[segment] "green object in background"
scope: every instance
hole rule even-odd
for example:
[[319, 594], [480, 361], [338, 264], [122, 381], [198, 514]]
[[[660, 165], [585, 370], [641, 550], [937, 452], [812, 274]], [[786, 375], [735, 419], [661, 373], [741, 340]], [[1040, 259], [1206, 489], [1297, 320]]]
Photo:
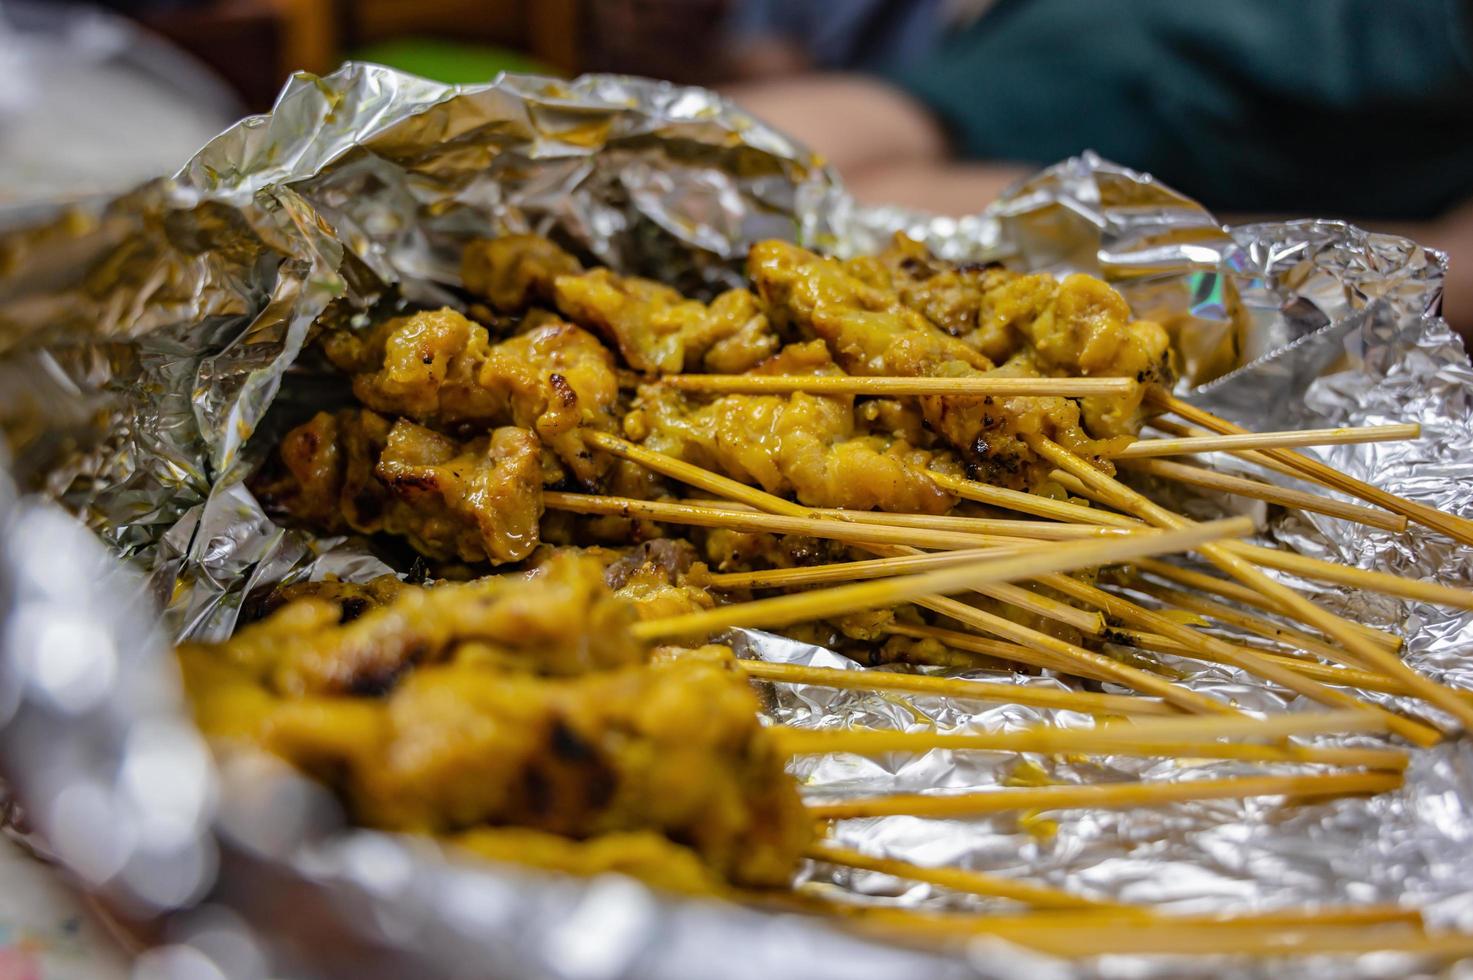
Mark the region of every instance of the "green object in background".
[[503, 71], [510, 72], [558, 75], [557, 70], [523, 53], [492, 45], [463, 44], [431, 38], [405, 38], [368, 45], [353, 52], [352, 59], [381, 64], [447, 84], [471, 84], [487, 82]]

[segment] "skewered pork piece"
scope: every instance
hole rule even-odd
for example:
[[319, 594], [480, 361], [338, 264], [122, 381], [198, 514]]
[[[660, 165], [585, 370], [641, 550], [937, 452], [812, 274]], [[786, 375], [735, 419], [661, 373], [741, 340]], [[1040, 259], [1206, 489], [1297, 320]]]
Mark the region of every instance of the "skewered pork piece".
[[576, 276], [562, 275], [553, 282], [556, 309], [576, 323], [585, 324], [613, 342], [632, 369], [647, 373], [675, 373], [692, 369], [721, 373], [741, 373], [777, 350], [778, 342], [751, 291], [736, 288], [720, 294], [709, 305], [686, 298], [668, 286], [645, 279], [621, 276], [601, 267]]
[[751, 291], [735, 289], [724, 292], [708, 305], [685, 297], [672, 288], [649, 279], [619, 275], [603, 267], [584, 272], [576, 259], [546, 239], [529, 235], [516, 235], [470, 244], [463, 256], [462, 276], [465, 287], [503, 313], [522, 313], [535, 303], [550, 304], [570, 320], [595, 331], [616, 347], [628, 366], [645, 373], [673, 373], [689, 369], [738, 374], [774, 353], [779, 344]]
[[[605, 586], [603, 561], [562, 551], [530, 573], [427, 588], [405, 586], [396, 597], [344, 624], [337, 602], [307, 594], [220, 644], [184, 644], [177, 651], [202, 726], [211, 736], [256, 744], [337, 785], [358, 821], [387, 829], [445, 834], [482, 826], [517, 826], [581, 839], [610, 833], [655, 832], [689, 848], [722, 879], [750, 888], [785, 886], [812, 831], [780, 753], [759, 722], [757, 700], [742, 677], [711, 655], [647, 662], [651, 652], [629, 635], [637, 608]], [[663, 560], [648, 553], [628, 570], [626, 585]]]
[[[730, 395], [702, 401], [656, 383], [643, 386], [624, 424], [625, 434], [650, 448], [781, 495], [792, 495], [808, 506], [943, 514], [956, 501], [923, 474], [930, 465], [960, 475], [960, 468], [948, 453], [929, 452], [889, 433], [871, 432], [856, 415], [853, 396], [817, 396], [800, 393], [784, 396]], [[839, 374], [822, 342], [788, 346], [752, 370], [758, 374]]]
[[1005, 361], [1018, 347], [1020, 338], [1007, 314], [988, 300], [993, 292], [1017, 276], [998, 264], [961, 265], [936, 259], [923, 243], [897, 233], [889, 247], [876, 256], [858, 256], [844, 261], [845, 270], [871, 287], [894, 291], [902, 305], [915, 310], [943, 331], [967, 344], [994, 363]]
[[689, 848], [724, 879], [748, 887], [786, 886], [812, 831], [781, 753], [758, 720], [758, 701], [741, 675], [699, 660], [643, 665], [559, 680], [499, 671], [474, 663], [453, 662], [411, 670], [385, 698], [317, 697], [276, 699], [244, 674], [197, 670], [205, 652], [183, 653], [200, 723], [209, 735], [251, 742], [336, 785], [357, 821], [398, 831], [445, 834], [480, 826], [519, 826], [579, 839], [617, 832], [654, 831]]
[[527, 234], [514, 234], [472, 242], [462, 253], [462, 281], [467, 290], [487, 300], [493, 308], [502, 313], [521, 313], [533, 305], [550, 306], [553, 300], [553, 282], [559, 275], [576, 275], [583, 271], [577, 259], [543, 236]]
[[332, 603], [337, 606], [340, 624], [350, 622], [370, 610], [395, 600], [408, 586], [394, 574], [385, 574], [361, 583], [332, 578], [315, 581], [300, 581], [274, 588], [258, 608], [259, 615], [264, 616], [300, 599], [312, 598]]
[[265, 471], [252, 484], [265, 505], [286, 511], [303, 523], [326, 532], [386, 533], [404, 537], [420, 552], [435, 559], [499, 563], [524, 559], [537, 544], [543, 479], [542, 445], [530, 430], [507, 426], [463, 442], [403, 419], [394, 422], [367, 410], [347, 410], [322, 413], [288, 433], [280, 445], [277, 469]]
[[[853, 276], [843, 264], [784, 242], [770, 241], [753, 246], [748, 269], [771, 318], [824, 339], [840, 367], [852, 375], [948, 376], [1127, 375], [1148, 381], [1168, 375], [1166, 332], [1146, 321], [1129, 322], [1129, 309], [1109, 285], [1086, 276], [1072, 276], [1057, 284], [1049, 277], [1018, 277], [993, 288], [994, 298], [1018, 332], [1020, 344], [1000, 368], [970, 345], [938, 328], [924, 314], [902, 303], [896, 292]], [[1141, 422], [1141, 392], [1131, 396], [1100, 396], [1077, 401], [1055, 397], [967, 398], [933, 396], [920, 399], [930, 427], [963, 453], [976, 478], [1011, 488], [1048, 490], [1050, 465], [1035, 459], [1022, 440], [1027, 435], [1044, 434], [1077, 454], [1109, 467], [1103, 457], [1127, 446]]]
[[352, 376], [354, 394], [369, 408], [450, 432], [476, 432], [492, 426], [509, 424], [532, 430], [581, 483], [591, 483], [605, 470], [608, 461], [591, 455], [582, 441], [580, 426], [614, 429], [618, 382], [611, 353], [590, 333], [560, 321], [547, 322], [517, 336], [492, 344], [486, 328], [447, 308], [395, 319], [366, 331], [337, 331], [324, 338], [323, 347], [334, 364]]
[[445, 838], [446, 843], [490, 860], [586, 877], [615, 873], [624, 874], [661, 889], [689, 895], [718, 895], [730, 891], [730, 886], [693, 851], [657, 833], [646, 831], [607, 833], [580, 841], [549, 832], [513, 827], [480, 827]]
[[433, 587], [403, 586], [392, 599], [343, 624], [342, 607], [332, 593], [323, 598], [300, 586], [297, 598], [219, 645], [181, 647], [184, 656], [207, 655], [234, 664], [272, 691], [286, 696], [382, 692], [413, 666], [443, 662], [469, 644], [479, 647], [473, 658], [485, 664], [495, 655], [497, 668], [560, 676], [641, 663], [648, 657], [645, 648], [627, 635], [637, 615], [634, 605], [611, 595], [604, 583], [602, 562], [568, 551], [552, 557], [529, 573], [485, 578]]

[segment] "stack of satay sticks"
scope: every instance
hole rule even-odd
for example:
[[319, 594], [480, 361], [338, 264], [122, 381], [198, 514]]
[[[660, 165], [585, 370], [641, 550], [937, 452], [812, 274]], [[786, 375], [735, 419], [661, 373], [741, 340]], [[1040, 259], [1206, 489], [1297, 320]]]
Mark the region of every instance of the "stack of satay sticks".
[[[1183, 916], [972, 869], [933, 867], [840, 846], [830, 832], [837, 822], [898, 816], [945, 819], [1268, 797], [1290, 804], [1396, 791], [1412, 751], [1473, 723], [1473, 699], [1405, 665], [1399, 636], [1339, 616], [1272, 577], [1271, 571], [1467, 610], [1469, 591], [1251, 545], [1249, 518], [1193, 522], [1132, 487], [1134, 473], [1401, 533], [1410, 521], [1471, 544], [1473, 523], [1364, 485], [1296, 451], [1322, 445], [1419, 438], [1415, 424], [1250, 434], [1169, 395], [1173, 357], [1162, 329], [1138, 320], [1106, 283], [946, 265], [902, 238], [884, 255], [840, 262], [779, 241], [756, 245], [748, 262], [752, 285], [701, 303], [650, 281], [589, 269], [545, 239], [514, 235], [474, 244], [465, 255], [465, 285], [492, 309], [479, 322], [445, 308], [315, 337], [360, 404], [300, 421], [251, 485], [281, 519], [326, 534], [359, 534], [389, 561], [426, 570], [425, 583], [305, 581], [278, 587], [231, 640], [178, 650], [199, 723], [224, 751], [264, 748], [329, 784], [360, 824], [436, 837], [483, 856], [580, 874], [621, 871], [663, 888], [796, 909], [904, 939], [951, 944], [987, 934], [1071, 957], [1118, 952], [1288, 954], [1399, 950], [1445, 958], [1473, 953], [1473, 938], [1426, 934], [1415, 910], [1381, 906], [1288, 909], [1249, 916]], [[788, 766], [796, 757], [932, 752], [1177, 760], [1181, 778], [804, 798]], [[801, 729], [763, 719], [752, 681], [1078, 712], [1093, 728], [1040, 725], [1008, 731], [861, 728], [839, 718]], [[918, 912], [797, 885], [805, 861], [926, 883], [949, 894], [981, 896], [1008, 911]], [[1227, 665], [1319, 707], [1264, 716], [1183, 683], [1171, 660]], [[735, 627], [817, 639], [876, 669], [839, 669], [736, 658], [722, 640]], [[1218, 472], [1203, 461], [1223, 452], [1360, 502]], [[958, 670], [997, 664], [1058, 679], [1055, 687], [957, 676]], [[1250, 773], [1192, 778], [1196, 760], [1232, 760]], [[1384, 693], [1414, 699], [1433, 710], [1404, 715], [1371, 698]], [[1209, 573], [1166, 560], [1188, 552], [1215, 568]], [[1340, 745], [1324, 736], [1381, 735]]]

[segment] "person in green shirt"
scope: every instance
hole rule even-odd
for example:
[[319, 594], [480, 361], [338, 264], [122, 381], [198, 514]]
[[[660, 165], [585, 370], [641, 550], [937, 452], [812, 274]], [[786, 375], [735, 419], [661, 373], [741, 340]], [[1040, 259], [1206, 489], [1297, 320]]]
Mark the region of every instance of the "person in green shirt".
[[931, 5], [944, 24], [924, 51], [876, 63], [875, 75], [820, 71], [740, 84], [727, 90], [755, 114], [805, 140], [834, 164], [860, 199], [956, 214], [979, 210], [1011, 182], [1037, 168], [1087, 149], [1154, 176], [1231, 219], [1248, 216], [1344, 217], [1371, 228], [1399, 233], [1450, 253], [1445, 311], [1465, 335], [1473, 334], [1473, 0], [987, 0]]

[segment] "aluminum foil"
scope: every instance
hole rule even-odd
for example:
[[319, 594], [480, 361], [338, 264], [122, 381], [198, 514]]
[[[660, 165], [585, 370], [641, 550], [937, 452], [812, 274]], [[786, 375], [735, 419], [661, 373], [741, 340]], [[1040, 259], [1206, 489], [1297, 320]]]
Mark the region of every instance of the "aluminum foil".
[[[661, 897], [620, 878], [583, 882], [456, 862], [426, 843], [345, 828], [325, 793], [260, 760], [214, 764], [183, 718], [165, 640], [227, 636], [246, 596], [277, 581], [330, 574], [367, 579], [385, 567], [347, 544], [277, 528], [240, 483], [284, 427], [329, 393], [301, 347], [314, 321], [358, 321], [406, 303], [458, 302], [458, 254], [466, 241], [501, 231], [542, 231], [622, 271], [650, 274], [700, 293], [736, 280], [747, 244], [776, 235], [846, 254], [867, 250], [903, 228], [952, 258], [1002, 258], [1020, 267], [1100, 273], [1174, 332], [1193, 397], [1252, 426], [1419, 420], [1433, 437], [1421, 443], [1339, 447], [1325, 457], [1340, 469], [1448, 510], [1473, 514], [1469, 362], [1436, 312], [1443, 259], [1410, 243], [1327, 221], [1225, 228], [1189, 198], [1090, 154], [1048, 168], [981, 214], [953, 219], [858, 207], [810, 153], [709, 92], [607, 75], [562, 82], [510, 75], [485, 86], [450, 88], [364, 64], [292, 80], [269, 115], [245, 120], [210, 143], [173, 178], [0, 237], [0, 409], [21, 494], [1, 493], [0, 763], [40, 847], [153, 944], [138, 968], [145, 976], [503, 976], [507, 977], [1272, 975], [1284, 964], [1119, 958], [1068, 964], [991, 942], [944, 955], [878, 945], [811, 920]], [[1399, 901], [1424, 908], [1434, 924], [1473, 930], [1473, 751], [1461, 740], [1418, 754], [1404, 790], [1372, 799], [1287, 807], [1265, 800], [965, 821], [889, 818], [840, 824], [845, 843], [926, 863], [953, 863], [1184, 911], [1238, 911], [1319, 902]], [[1005, 779], [1199, 778], [1240, 772], [1235, 763], [1033, 758], [935, 752], [913, 757], [800, 759], [795, 770], [813, 795], [984, 787]], [[1017, 707], [773, 686], [773, 717], [796, 725], [947, 726], [1007, 729], [1039, 721], [1087, 726], [1089, 718]], [[1303, 552], [1469, 584], [1469, 552], [1417, 530], [1397, 537], [1326, 520], [1278, 517], [1270, 532]], [[1343, 611], [1402, 632], [1417, 668], [1473, 688], [1458, 652], [1471, 635], [1467, 614], [1296, 582]], [[909, 907], [987, 907], [893, 879], [810, 866], [807, 882]], [[1267, 711], [1306, 707], [1231, 669], [1180, 661], [1189, 685]], [[758, 633], [734, 638], [743, 655], [861, 669], [831, 652]], [[1295, 964], [1306, 976], [1409, 976], [1418, 965], [1381, 955]], [[1059, 684], [1057, 678], [1002, 675], [1022, 684]]]

